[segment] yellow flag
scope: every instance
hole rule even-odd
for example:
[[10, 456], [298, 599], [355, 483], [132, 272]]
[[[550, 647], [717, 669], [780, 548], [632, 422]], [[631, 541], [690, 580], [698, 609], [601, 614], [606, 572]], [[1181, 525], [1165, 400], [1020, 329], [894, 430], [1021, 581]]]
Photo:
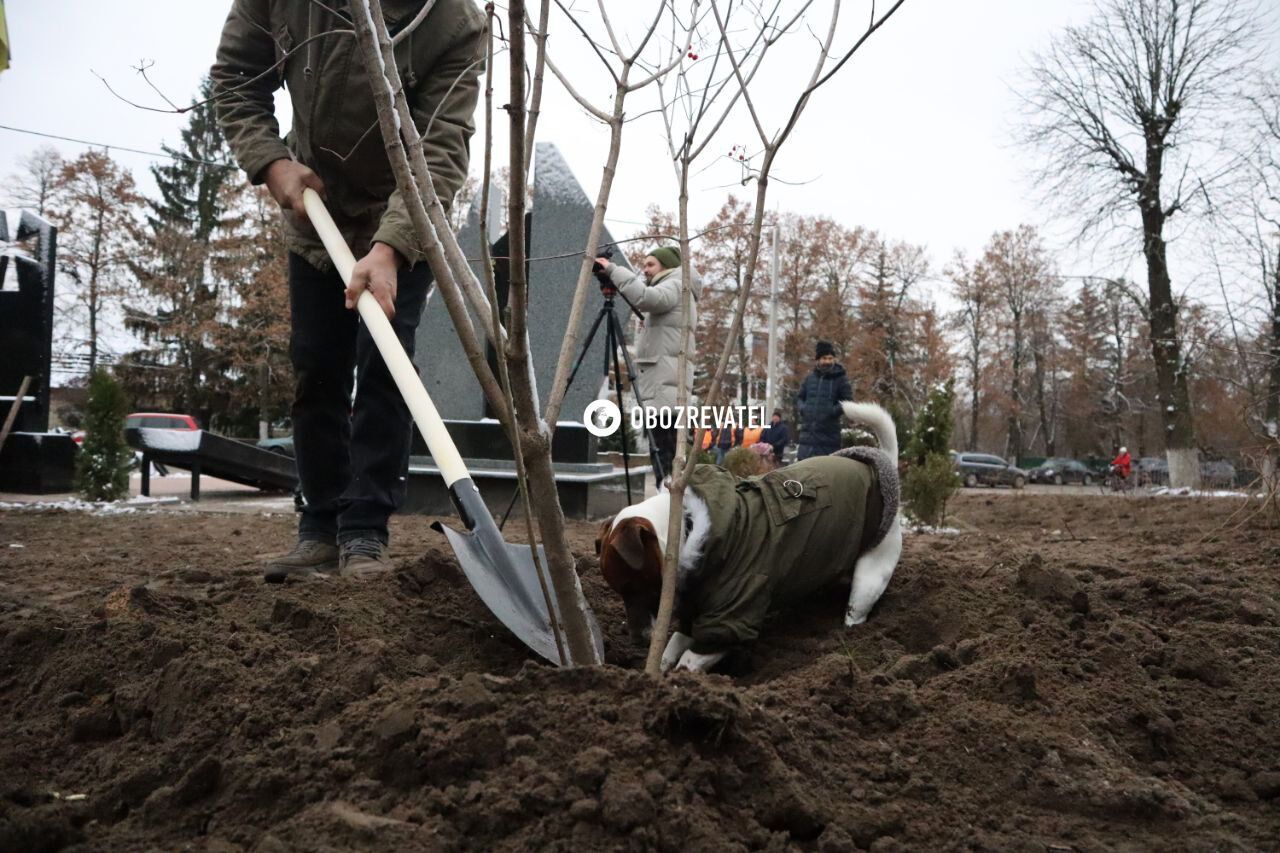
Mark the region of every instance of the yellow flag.
[[0, 0], [0, 71], [6, 70], [9, 66], [9, 39], [7, 31], [7, 26], [5, 18], [3, 0]]

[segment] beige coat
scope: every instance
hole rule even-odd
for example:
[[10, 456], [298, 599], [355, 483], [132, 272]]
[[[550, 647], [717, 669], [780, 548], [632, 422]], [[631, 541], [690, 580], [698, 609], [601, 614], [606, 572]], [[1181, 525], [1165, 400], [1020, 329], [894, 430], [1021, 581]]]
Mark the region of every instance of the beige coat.
[[[677, 403], [678, 381], [678, 362], [681, 343], [681, 308], [682, 274], [680, 268], [664, 271], [651, 283], [646, 283], [643, 276], [618, 265], [610, 265], [609, 276], [619, 290], [644, 316], [644, 327], [637, 339], [633, 350], [638, 377], [637, 384], [646, 405], [656, 407], [675, 407]], [[697, 329], [697, 301], [701, 296], [702, 282], [696, 271], [692, 271], [691, 327]], [[691, 390], [694, 376], [694, 335], [690, 335], [686, 382]], [[697, 402], [690, 389], [689, 406]]]
[[[305, 0], [233, 0], [211, 72], [219, 121], [236, 160], [255, 184], [263, 182], [265, 167], [274, 160], [291, 156], [316, 171], [326, 186], [328, 208], [358, 257], [374, 241], [387, 243], [415, 264], [423, 256], [384, 150], [371, 88], [354, 35], [335, 32], [353, 27], [343, 15], [347, 3], [318, 4]], [[447, 209], [466, 177], [484, 54], [484, 16], [471, 0], [438, 0], [428, 16], [396, 49], [396, 59], [416, 125], [425, 137], [425, 152], [436, 190]], [[319, 268], [331, 267], [326, 252], [309, 224], [287, 214], [287, 246]], [[391, 33], [413, 20], [424, 0], [383, 0], [384, 15]], [[274, 114], [273, 93], [284, 86], [293, 105], [293, 128], [284, 140]]]

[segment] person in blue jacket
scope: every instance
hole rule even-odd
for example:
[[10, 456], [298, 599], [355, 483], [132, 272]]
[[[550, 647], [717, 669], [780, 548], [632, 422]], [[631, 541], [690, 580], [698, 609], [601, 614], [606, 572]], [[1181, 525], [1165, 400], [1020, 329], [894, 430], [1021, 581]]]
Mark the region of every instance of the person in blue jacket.
[[853, 400], [852, 386], [842, 365], [836, 362], [833, 344], [826, 341], [818, 341], [815, 351], [816, 367], [806, 378], [797, 396], [801, 424], [798, 439], [798, 461], [814, 456], [829, 455], [841, 448], [841, 428], [843, 413], [840, 402]]
[[771, 424], [762, 431], [760, 441], [770, 444], [773, 449], [775, 464], [779, 466], [783, 464], [785, 449], [790, 442], [790, 429], [784, 420], [780, 409], [775, 409], [772, 414]]

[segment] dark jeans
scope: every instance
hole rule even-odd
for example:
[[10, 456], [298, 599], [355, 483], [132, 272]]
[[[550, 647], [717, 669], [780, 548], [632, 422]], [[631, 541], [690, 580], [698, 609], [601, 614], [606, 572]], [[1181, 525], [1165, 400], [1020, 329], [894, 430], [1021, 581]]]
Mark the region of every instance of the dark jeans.
[[831, 455], [841, 448], [837, 445], [816, 445], [802, 444], [798, 446], [797, 461], [799, 461], [816, 456], [820, 456]]
[[[388, 517], [404, 503], [413, 420], [365, 325], [344, 304], [344, 287], [336, 269], [323, 273], [295, 254], [289, 253], [289, 278], [292, 328], [290, 350], [296, 384], [292, 410], [295, 455], [304, 503], [299, 524], [299, 538], [335, 542], [368, 537], [388, 542]], [[413, 357], [416, 331], [432, 279], [428, 265], [422, 263], [399, 272], [393, 329], [409, 356]]]
[[663, 478], [671, 475], [675, 456], [677, 439], [677, 429], [671, 428], [652, 427], [651, 432], [656, 453], [663, 470]]

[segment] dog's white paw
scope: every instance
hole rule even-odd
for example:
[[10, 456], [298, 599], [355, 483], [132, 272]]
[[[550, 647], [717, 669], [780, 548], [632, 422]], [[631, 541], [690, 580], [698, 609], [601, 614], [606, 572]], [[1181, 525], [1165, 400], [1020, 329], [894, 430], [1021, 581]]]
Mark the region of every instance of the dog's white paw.
[[857, 614], [852, 611], [847, 611], [844, 622], [846, 627], [850, 628], [866, 622], [866, 614]]
[[664, 674], [673, 668], [692, 646], [694, 641], [692, 637], [676, 631], [671, 636], [665, 649], [661, 660], [660, 669]]
[[707, 672], [723, 659], [725, 652], [713, 653], [704, 655], [688, 650], [681, 657], [676, 669], [700, 673]]

